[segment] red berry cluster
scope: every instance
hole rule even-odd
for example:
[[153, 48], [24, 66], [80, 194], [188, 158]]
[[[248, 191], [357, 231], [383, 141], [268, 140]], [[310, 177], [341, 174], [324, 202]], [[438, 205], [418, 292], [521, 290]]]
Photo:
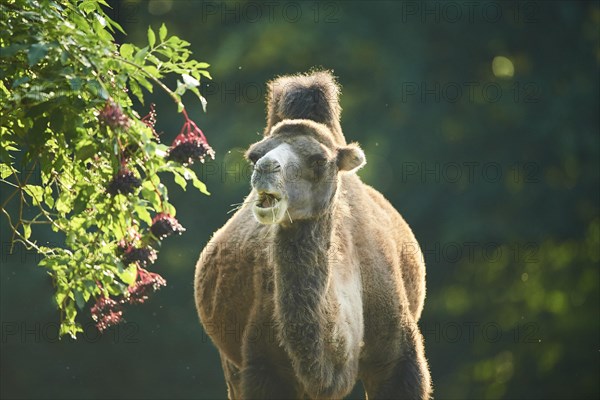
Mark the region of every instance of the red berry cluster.
[[114, 196], [119, 193], [126, 195], [134, 192], [136, 188], [141, 187], [141, 181], [137, 178], [133, 172], [128, 169], [123, 164], [118, 172], [109, 183], [107, 187], [106, 191]]
[[176, 233], [180, 234], [185, 231], [185, 228], [173, 217], [168, 214], [163, 213], [159, 213], [154, 217], [152, 221], [152, 225], [150, 229], [152, 233], [157, 239], [161, 240], [171, 235]]
[[[123, 313], [122, 306], [126, 304], [140, 304], [145, 302], [151, 294], [167, 284], [165, 279], [158, 274], [150, 272], [143, 268], [154, 263], [157, 258], [157, 253], [152, 244], [174, 234], [180, 234], [186, 230], [174, 217], [167, 213], [162, 212], [153, 217], [150, 229], [152, 236], [142, 239], [135, 226], [129, 229], [125, 238], [119, 240], [117, 252], [124, 265], [135, 264], [137, 273], [135, 281], [128, 289], [125, 295], [115, 300], [104, 296], [99, 297], [90, 311], [97, 327], [101, 332], [111, 326], [121, 322]], [[168, 150], [167, 159], [184, 164], [191, 164], [195, 161], [204, 162], [206, 157], [214, 158], [214, 151], [208, 143], [203, 133], [189, 117], [185, 109], [182, 112], [186, 122]], [[121, 144], [117, 139], [120, 151], [120, 169], [107, 185], [106, 191], [113, 196], [119, 194], [128, 195], [134, 193], [141, 185], [141, 181], [127, 165], [129, 161], [140, 148], [140, 143]], [[99, 113], [100, 122], [114, 130], [126, 130], [131, 126], [131, 121], [111, 98]], [[151, 104], [149, 113], [139, 120], [151, 129], [158, 141], [158, 136], [154, 128], [156, 123], [156, 113], [154, 104]]]
[[[136, 188], [141, 187], [141, 181], [127, 166], [127, 162], [139, 149], [138, 143], [132, 143], [123, 147], [119, 142], [121, 156], [120, 159], [121, 164], [119, 169], [107, 186], [106, 191], [112, 195], [121, 194], [127, 195], [134, 192]], [[125, 130], [129, 129], [131, 122], [128, 116], [124, 114], [120, 106], [115, 103], [112, 99], [109, 99], [99, 114], [100, 121], [114, 130], [118, 129]], [[156, 112], [152, 103], [150, 113], [140, 120], [154, 131], [153, 127], [156, 120]]]
[[157, 255], [156, 250], [150, 247], [143, 247], [139, 248], [133, 247], [129, 247], [123, 255], [122, 259], [124, 264], [127, 265], [134, 263], [144, 266], [153, 264], [157, 260]]
[[123, 264], [129, 265], [134, 263], [139, 266], [145, 266], [153, 264], [157, 258], [156, 250], [149, 246], [144, 244], [140, 235], [135, 227], [132, 227], [128, 229], [126, 237], [120, 240], [117, 245], [117, 252], [121, 257]]
[[97, 300], [95, 305], [91, 309], [92, 318], [96, 322], [96, 326], [99, 331], [102, 332], [108, 328], [121, 322], [122, 318], [122, 312], [119, 303], [109, 297], [100, 296]]
[[[117, 252], [121, 257], [123, 264], [128, 265], [133, 264], [137, 265], [135, 282], [129, 286], [126, 294], [115, 301], [109, 297], [101, 296], [91, 310], [92, 316], [99, 331], [103, 332], [109, 327], [117, 324], [122, 321], [122, 306], [126, 304], [142, 304], [148, 299], [150, 295], [166, 285], [166, 280], [159, 274], [147, 271], [143, 267], [154, 263], [157, 257], [156, 250], [149, 245], [145, 245], [143, 240], [136, 227], [131, 227], [127, 230], [126, 235], [117, 245]], [[181, 234], [185, 230], [175, 218], [166, 213], [160, 213], [154, 217], [150, 229], [155, 238], [162, 239], [175, 233]]]
[[134, 284], [129, 287], [126, 295], [115, 300], [109, 297], [102, 296], [98, 298], [95, 304], [91, 309], [92, 318], [96, 323], [97, 329], [102, 332], [111, 326], [119, 324], [123, 319], [123, 315], [122, 306], [126, 304], [143, 304], [148, 298], [149, 294], [155, 293], [162, 287], [166, 286], [166, 280], [158, 274], [150, 272], [138, 266], [136, 280]]
[[127, 130], [130, 126], [131, 121], [126, 114], [124, 114], [120, 106], [115, 103], [111, 98], [106, 103], [104, 107], [100, 112], [98, 117], [101, 122], [106, 125], [111, 127], [113, 129], [118, 129]]
[[189, 118], [184, 108], [183, 114], [186, 121], [183, 126], [179, 134], [173, 142], [169, 150], [168, 159], [184, 164], [192, 164], [197, 160], [203, 163], [207, 156], [214, 160], [214, 151], [208, 143], [203, 133], [193, 121]]
[[128, 288], [128, 293], [126, 299], [124, 300], [130, 304], [143, 304], [148, 299], [148, 295], [158, 291], [161, 287], [166, 286], [166, 280], [158, 274], [150, 272], [142, 268], [137, 268], [138, 276], [135, 283]]

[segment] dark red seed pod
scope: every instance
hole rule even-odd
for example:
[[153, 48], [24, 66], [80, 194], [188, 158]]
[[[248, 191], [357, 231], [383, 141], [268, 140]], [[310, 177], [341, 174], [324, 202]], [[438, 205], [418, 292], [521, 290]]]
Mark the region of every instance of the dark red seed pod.
[[121, 322], [122, 318], [122, 312], [120, 309], [120, 305], [114, 300], [109, 297], [100, 296], [97, 300], [95, 305], [91, 309], [92, 318], [96, 323], [97, 329], [102, 332], [108, 328]]
[[164, 213], [160, 213], [154, 217], [152, 221], [152, 225], [150, 229], [153, 235], [160, 240], [169, 236], [176, 233], [180, 234], [186, 230], [174, 217]]
[[120, 106], [113, 101], [112, 100], [108, 100], [103, 108], [100, 112], [98, 117], [101, 122], [102, 123], [114, 129], [120, 129], [125, 130], [129, 128], [131, 123], [128, 117], [123, 112]]
[[191, 164], [197, 160], [203, 163], [206, 156], [214, 157], [214, 152], [210, 146], [200, 138], [182, 135], [179, 135], [173, 143], [171, 148], [169, 150], [168, 159], [184, 164]]
[[189, 117], [185, 109], [182, 112], [185, 119], [185, 122], [180, 132], [171, 145], [167, 158], [170, 160], [185, 164], [191, 164], [195, 161], [204, 162], [207, 156], [214, 159], [215, 152], [208, 143], [203, 133], [193, 121]]
[[157, 253], [153, 248], [149, 247], [135, 248], [137, 247], [130, 247], [123, 253], [122, 260], [125, 265], [128, 265], [137, 262], [139, 265], [144, 266], [152, 264], [156, 261], [157, 257]]
[[96, 326], [99, 331], [102, 332], [108, 328], [108, 327], [113, 326], [119, 324], [122, 320], [122, 311], [113, 311], [105, 315], [99, 320], [96, 322]]
[[138, 268], [138, 279], [136, 283], [128, 288], [128, 293], [127, 302], [131, 304], [142, 304], [147, 300], [149, 295], [155, 292], [165, 285], [166, 287], [166, 280], [158, 274], [150, 272], [142, 268]]
[[119, 193], [126, 195], [134, 192], [136, 188], [141, 187], [141, 181], [131, 171], [126, 168], [121, 168], [117, 174], [113, 177], [112, 181], [108, 184], [107, 188], [107, 192], [114, 196]]

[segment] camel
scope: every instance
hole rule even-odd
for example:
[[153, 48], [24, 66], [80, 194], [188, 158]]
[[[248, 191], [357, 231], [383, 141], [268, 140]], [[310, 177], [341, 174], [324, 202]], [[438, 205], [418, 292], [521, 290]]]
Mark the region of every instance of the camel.
[[361, 181], [355, 172], [366, 163], [364, 152], [357, 143], [347, 144], [340, 125], [339, 85], [328, 70], [299, 75], [279, 77], [268, 84], [267, 122], [263, 138], [249, 147], [245, 156], [253, 165], [250, 193], [236, 213], [212, 237], [200, 255], [195, 274], [195, 300], [201, 323], [219, 351], [230, 399], [261, 399], [342, 398], [350, 393], [358, 380], [362, 381], [368, 399], [429, 399], [431, 392], [430, 376], [418, 323], [425, 299], [425, 267], [421, 251], [409, 226], [383, 195]]

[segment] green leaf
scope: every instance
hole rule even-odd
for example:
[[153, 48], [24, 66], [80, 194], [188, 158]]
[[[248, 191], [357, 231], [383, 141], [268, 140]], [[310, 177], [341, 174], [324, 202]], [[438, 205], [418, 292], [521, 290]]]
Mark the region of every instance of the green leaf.
[[157, 209], [160, 205], [160, 197], [153, 188], [150, 182], [146, 181], [142, 186], [141, 195], [144, 200], [148, 201], [153, 208]]
[[107, 20], [111, 27], [113, 27], [117, 29], [117, 30], [125, 35], [126, 35], [126, 33], [119, 23], [118, 23], [113, 20], [109, 18], [107, 18]]
[[204, 70], [199, 70], [198, 72], [202, 75], [206, 77], [207, 78], [212, 80], [212, 78], [209, 72]]
[[27, 184], [23, 189], [25, 193], [27, 193], [32, 199], [34, 205], [39, 205], [43, 199], [43, 196], [44, 190], [41, 186], [35, 185]]
[[134, 57], [134, 62], [138, 64], [141, 64], [148, 53], [149, 50], [148, 47], [145, 47], [137, 51]]
[[22, 224], [23, 228], [23, 236], [26, 240], [30, 238], [31, 234], [31, 228], [30, 224], [24, 223]]
[[156, 67], [152, 65], [147, 65], [143, 67], [144, 71], [148, 73], [150, 75], [156, 78], [160, 78], [161, 75]]
[[4, 179], [13, 174], [13, 170], [9, 167], [9, 165], [2, 163], [0, 163], [0, 179]]
[[130, 43], [126, 43], [122, 45], [121, 45], [119, 50], [122, 57], [125, 58], [129, 59], [133, 55], [134, 49], [133, 45], [129, 44]]
[[158, 144], [155, 149], [155, 155], [163, 159], [166, 157], [169, 149], [169, 147], [163, 144]]
[[58, 198], [56, 202], [55, 203], [55, 208], [59, 213], [66, 214], [70, 211], [69, 205], [67, 203], [65, 198], [66, 196], [64, 191]]
[[75, 199], [73, 203], [73, 213], [76, 214], [83, 212], [88, 205], [89, 204], [90, 196], [91, 195], [89, 191], [90, 187], [80, 191]]
[[139, 205], [135, 207], [135, 211], [138, 217], [149, 225], [153, 224], [152, 223], [152, 218], [146, 207], [142, 205]]
[[83, 310], [85, 308], [86, 302], [82, 293], [77, 290], [75, 290], [74, 293], [75, 300], [77, 307], [81, 310]]
[[27, 55], [28, 59], [29, 66], [32, 66], [36, 64], [43, 58], [44, 58], [48, 51], [48, 45], [45, 43], [36, 43], [30, 47]]
[[155, 34], [150, 26], [149, 25], [147, 33], [148, 41], [150, 48], [154, 47], [154, 46], [156, 39]]
[[66, 297], [66, 292], [62, 291], [59, 290], [55, 295], [55, 300], [58, 306], [61, 307]]
[[199, 99], [204, 112], [206, 112], [207, 101], [200, 93], [198, 89], [198, 88], [195, 87], [190, 89]]
[[135, 95], [142, 105], [144, 105], [144, 100], [142, 91], [140, 87], [136, 81], [132, 79], [129, 79], [129, 86], [133, 95]]
[[73, 313], [68, 314], [67, 320], [62, 322], [60, 326], [59, 332], [59, 336], [63, 336], [68, 335], [73, 339], [77, 338], [76, 334], [84, 331], [80, 324], [74, 322], [75, 317], [76, 315], [76, 311], [73, 315]]
[[159, 38], [162, 44], [167, 35], [167, 28], [165, 24], [163, 23], [159, 29]]
[[97, 18], [92, 23], [92, 25], [97, 36], [101, 39], [107, 42], [109, 42], [113, 40], [113, 38], [109, 31], [105, 29], [106, 22], [104, 18], [98, 15], [97, 14]]
[[182, 187], [182, 189], [186, 190], [187, 184], [187, 183], [184, 177], [178, 173], [174, 171], [172, 171], [173, 175], [174, 175], [174, 179], [177, 184]]
[[175, 94], [179, 96], [181, 96], [185, 93], [186, 89], [186, 88], [185, 84], [178, 80], [177, 81], [177, 87], [175, 91]]
[[133, 78], [142, 86], [151, 93], [153, 92], [153, 87], [151, 83], [143, 76], [139, 74], [138, 75], [134, 75]]
[[97, 6], [97, 5], [96, 1], [92, 0], [85, 0], [80, 4], [79, 4], [78, 8], [85, 12], [86, 14], [95, 10]]
[[128, 285], [132, 285], [135, 281], [137, 276], [137, 265], [133, 264], [119, 273], [119, 277], [124, 283]]
[[44, 189], [44, 203], [50, 208], [52, 208], [54, 206], [54, 202], [53, 191], [51, 186], [46, 186]]
[[176, 216], [176, 210], [174, 206], [168, 203], [165, 203], [164, 206], [164, 211], [168, 214], [174, 217]]
[[208, 192], [206, 185], [201, 181], [194, 175], [192, 178], [192, 182], [194, 187], [195, 187], [202, 193], [206, 195], [210, 195], [210, 192]]

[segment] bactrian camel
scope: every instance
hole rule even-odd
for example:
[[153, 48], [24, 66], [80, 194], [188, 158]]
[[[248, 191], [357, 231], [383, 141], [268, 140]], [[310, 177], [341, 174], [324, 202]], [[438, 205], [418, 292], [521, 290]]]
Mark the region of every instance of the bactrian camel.
[[230, 399], [261, 399], [344, 398], [361, 379], [369, 399], [428, 399], [432, 390], [421, 334], [417, 325], [425, 299], [425, 268], [421, 251], [409, 226], [389, 202], [376, 190], [362, 182], [355, 172], [366, 163], [364, 152], [357, 144], [347, 144], [340, 125], [339, 87], [331, 73], [322, 71], [301, 75], [279, 77], [268, 84], [267, 123], [263, 138], [247, 150], [246, 157], [253, 165], [250, 193], [242, 205], [226, 224], [216, 232], [203, 251], [197, 264], [195, 279], [196, 304], [202, 324], [219, 351]]

